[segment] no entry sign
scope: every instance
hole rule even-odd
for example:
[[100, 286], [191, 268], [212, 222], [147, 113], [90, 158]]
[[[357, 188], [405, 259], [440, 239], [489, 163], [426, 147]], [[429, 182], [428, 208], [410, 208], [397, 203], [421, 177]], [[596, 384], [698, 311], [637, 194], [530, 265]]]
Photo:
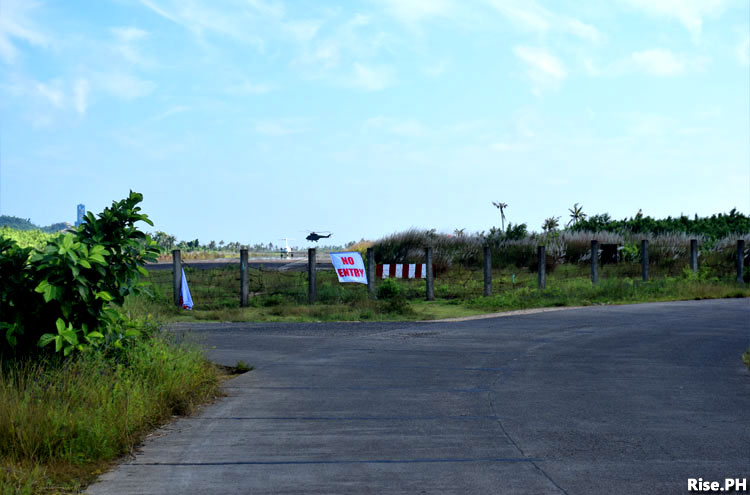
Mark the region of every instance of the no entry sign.
[[350, 282], [368, 284], [367, 280], [364, 263], [359, 252], [332, 252], [330, 255], [334, 269], [338, 277], [339, 282]]

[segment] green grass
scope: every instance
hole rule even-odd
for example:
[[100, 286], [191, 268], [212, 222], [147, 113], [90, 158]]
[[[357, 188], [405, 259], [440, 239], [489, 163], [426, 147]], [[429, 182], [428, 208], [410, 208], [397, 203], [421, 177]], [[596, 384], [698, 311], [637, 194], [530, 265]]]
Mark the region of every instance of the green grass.
[[[171, 304], [171, 272], [157, 272], [159, 279], [154, 280], [154, 297], [138, 297], [129, 299], [124, 307], [134, 316], [151, 314], [165, 321], [276, 321], [281, 322], [387, 320], [423, 320], [470, 316], [484, 313], [519, 309], [562, 306], [576, 306], [735, 297], [750, 297], [750, 288], [737, 285], [731, 276], [705, 267], [695, 275], [681, 266], [654, 266], [650, 268], [650, 282], [641, 282], [640, 265], [624, 263], [599, 267], [599, 284], [591, 284], [589, 265], [563, 264], [547, 275], [546, 290], [538, 290], [537, 275], [525, 268], [493, 269], [492, 296], [483, 298], [483, 273], [479, 270], [456, 266], [437, 275], [435, 281], [435, 302], [425, 302], [425, 282], [421, 280], [398, 280], [396, 289], [405, 303], [395, 304], [386, 300], [373, 301], [368, 298], [367, 287], [357, 284], [339, 284], [332, 271], [317, 272], [317, 302], [313, 305], [307, 305], [307, 282], [305, 272], [286, 273], [250, 270], [250, 308], [239, 308], [239, 267], [210, 270], [193, 270], [188, 276], [195, 305], [194, 311], [182, 311]], [[377, 280], [379, 288], [385, 281]]]
[[63, 362], [51, 360], [40, 362], [3, 362], [0, 371], [0, 494], [23, 493], [76, 493], [119, 456], [130, 452], [146, 433], [176, 415], [188, 414], [198, 405], [214, 397], [218, 389], [218, 374], [216, 368], [205, 359], [197, 346], [176, 342], [162, 335], [138, 342], [124, 352], [109, 357], [94, 351]]

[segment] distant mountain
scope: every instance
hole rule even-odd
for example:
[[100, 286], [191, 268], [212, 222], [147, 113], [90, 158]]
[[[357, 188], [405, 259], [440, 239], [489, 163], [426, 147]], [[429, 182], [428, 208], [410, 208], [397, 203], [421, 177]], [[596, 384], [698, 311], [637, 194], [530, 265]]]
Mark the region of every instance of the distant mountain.
[[24, 219], [14, 216], [0, 215], [0, 226], [6, 226], [18, 230], [41, 230], [41, 228], [30, 221], [30, 219]]
[[4, 215], [0, 215], [0, 227], [4, 227], [6, 226], [18, 230], [39, 230], [50, 233], [56, 233], [73, 227], [73, 225], [67, 222], [61, 222], [50, 225], [49, 226], [41, 227], [31, 222], [30, 219], [24, 219], [19, 217]]

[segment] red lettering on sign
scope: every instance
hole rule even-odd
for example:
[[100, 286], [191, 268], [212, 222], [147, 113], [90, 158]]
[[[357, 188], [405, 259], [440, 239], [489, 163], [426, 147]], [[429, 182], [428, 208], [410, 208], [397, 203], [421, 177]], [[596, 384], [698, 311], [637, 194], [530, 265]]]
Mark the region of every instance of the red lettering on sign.
[[343, 277], [344, 275], [344, 269], [338, 269], [338, 273], [340, 277]]

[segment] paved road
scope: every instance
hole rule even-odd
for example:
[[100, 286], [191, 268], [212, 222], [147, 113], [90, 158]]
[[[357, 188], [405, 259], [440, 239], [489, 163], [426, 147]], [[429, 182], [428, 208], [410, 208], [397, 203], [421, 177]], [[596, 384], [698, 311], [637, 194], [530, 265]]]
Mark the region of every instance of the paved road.
[[212, 360], [230, 365], [240, 359], [258, 366], [256, 370], [227, 382], [228, 397], [204, 409], [197, 417], [179, 420], [147, 442], [137, 457], [102, 477], [89, 494], [322, 494], [355, 493], [412, 494], [650, 494], [687, 493], [687, 478], [719, 479], [750, 476], [750, 378], [739, 357], [750, 340], [750, 301], [745, 299], [588, 308], [454, 323], [212, 324], [194, 326], [193, 334], [204, 340]]

